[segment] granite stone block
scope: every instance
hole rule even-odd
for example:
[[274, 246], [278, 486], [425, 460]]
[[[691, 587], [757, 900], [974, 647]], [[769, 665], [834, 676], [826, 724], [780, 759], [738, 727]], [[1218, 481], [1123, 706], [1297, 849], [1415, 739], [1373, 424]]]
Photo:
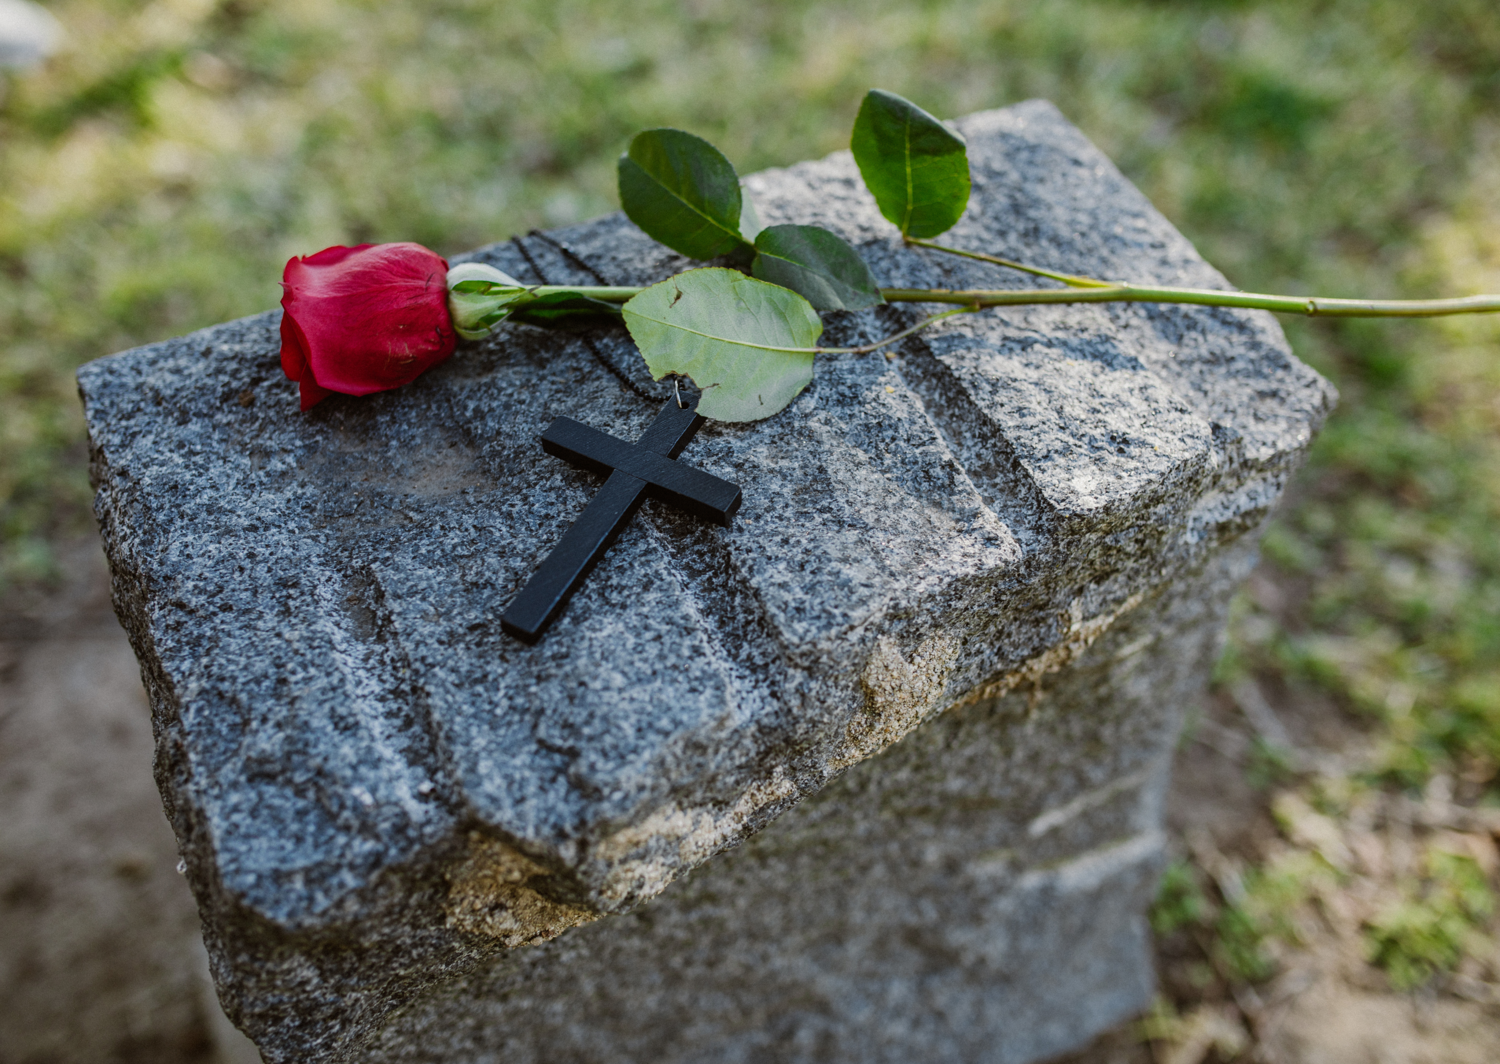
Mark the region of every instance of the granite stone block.
[[[670, 391], [650, 380], [623, 329], [564, 334], [508, 325], [397, 392], [328, 400], [304, 415], [279, 368], [276, 312], [92, 362], [80, 371], [101, 523], [119, 612], [139, 656], [154, 710], [157, 780], [188, 867], [221, 1000], [269, 1061], [994, 1061], [1021, 1064], [1065, 1051], [1148, 1003], [1151, 981], [1144, 915], [1162, 850], [1161, 795], [1181, 714], [1204, 687], [1231, 592], [1253, 562], [1256, 534], [1334, 400], [1331, 387], [1293, 357], [1269, 314], [1195, 307], [1095, 305], [1013, 308], [952, 320], [882, 356], [820, 355], [815, 383], [783, 413], [760, 423], [705, 426], [682, 459], [743, 487], [743, 507], [726, 529], [648, 502], [540, 644], [528, 647], [501, 633], [500, 613], [597, 489], [598, 478], [542, 453], [536, 437], [559, 414], [634, 439]], [[975, 197], [949, 242], [1075, 272], [1208, 288], [1228, 285], [1051, 104], [1033, 102], [965, 118]], [[764, 221], [825, 224], [856, 244], [885, 286], [1032, 287], [1011, 271], [903, 246], [842, 154], [745, 179]], [[690, 265], [616, 216], [486, 247], [469, 255], [531, 282], [647, 284]], [[915, 309], [825, 315], [830, 343], [865, 343], [915, 320]]]

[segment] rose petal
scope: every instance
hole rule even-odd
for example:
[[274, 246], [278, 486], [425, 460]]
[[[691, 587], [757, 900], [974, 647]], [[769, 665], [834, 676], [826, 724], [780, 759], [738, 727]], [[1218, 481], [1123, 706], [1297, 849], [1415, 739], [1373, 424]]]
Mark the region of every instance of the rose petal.
[[[447, 303], [447, 264], [440, 256], [416, 244], [402, 243], [345, 248], [335, 247], [287, 263], [283, 278], [283, 368], [288, 376], [305, 382], [309, 374], [319, 388], [357, 396], [401, 386], [451, 355], [456, 342]], [[297, 353], [302, 353], [307, 373], [298, 374]], [[297, 349], [289, 357], [286, 346], [289, 332]]]
[[282, 343], [280, 359], [284, 374], [291, 380], [300, 381], [309, 376], [306, 340], [292, 315], [284, 312], [280, 325], [280, 332]]
[[310, 256], [304, 257], [301, 261], [312, 267], [320, 267], [336, 265], [355, 254], [375, 246], [367, 243], [352, 247], [342, 246], [332, 246]]
[[305, 411], [330, 396], [338, 393], [320, 386], [310, 377], [299, 380], [300, 409]]

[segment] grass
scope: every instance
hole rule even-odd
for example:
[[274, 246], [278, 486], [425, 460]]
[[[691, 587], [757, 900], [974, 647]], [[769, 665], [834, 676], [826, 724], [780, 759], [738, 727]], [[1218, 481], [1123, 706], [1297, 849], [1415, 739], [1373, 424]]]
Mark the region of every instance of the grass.
[[[614, 209], [613, 161], [631, 132], [658, 124], [685, 127], [714, 140], [744, 173], [842, 148], [862, 93], [873, 84], [902, 93], [947, 116], [1042, 95], [1055, 100], [1238, 286], [1263, 291], [1392, 297], [1500, 291], [1500, 29], [1490, 0], [1136, 0], [796, 2], [540, 0], [384, 0], [55, 0], [73, 46], [40, 70], [4, 78], [0, 138], [0, 584], [55, 576], [54, 542], [89, 525], [82, 428], [71, 372], [89, 358], [273, 306], [284, 259], [332, 244], [412, 238], [446, 252]], [[1441, 776], [1470, 805], [1500, 799], [1500, 319], [1429, 322], [1285, 321], [1296, 350], [1338, 384], [1344, 396], [1265, 552], [1288, 601], [1243, 604], [1223, 675], [1250, 675], [1325, 697], [1366, 719], [1381, 743], [1367, 773], [1378, 787], [1414, 790]], [[1429, 869], [1397, 908], [1371, 923], [1372, 955], [1403, 985], [1454, 963], [1450, 916], [1475, 924], [1481, 912]], [[1253, 893], [1212, 917], [1229, 961], [1247, 978], [1265, 970]], [[1258, 767], [1270, 782], [1285, 771], [1271, 756]], [[1268, 866], [1253, 883], [1282, 883]]]
[[1428, 982], [1436, 973], [1456, 969], [1467, 953], [1478, 953], [1483, 945], [1474, 942], [1495, 907], [1495, 898], [1485, 875], [1471, 856], [1429, 850], [1422, 879], [1409, 887], [1402, 899], [1384, 908], [1371, 919], [1368, 934], [1369, 959], [1389, 972], [1392, 984], [1399, 989], [1410, 989]]

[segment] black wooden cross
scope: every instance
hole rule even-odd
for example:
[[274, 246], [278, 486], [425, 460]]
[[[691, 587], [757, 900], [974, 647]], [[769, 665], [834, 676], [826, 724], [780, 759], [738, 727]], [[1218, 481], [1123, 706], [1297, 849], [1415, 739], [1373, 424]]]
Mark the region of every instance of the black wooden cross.
[[683, 407], [676, 398], [669, 400], [636, 443], [626, 442], [565, 417], [556, 418], [540, 437], [545, 452], [607, 476], [604, 485], [503, 614], [500, 622], [505, 632], [529, 644], [537, 641], [648, 496], [726, 526], [742, 501], [739, 486], [674, 460], [705, 420], [696, 413], [696, 398]]

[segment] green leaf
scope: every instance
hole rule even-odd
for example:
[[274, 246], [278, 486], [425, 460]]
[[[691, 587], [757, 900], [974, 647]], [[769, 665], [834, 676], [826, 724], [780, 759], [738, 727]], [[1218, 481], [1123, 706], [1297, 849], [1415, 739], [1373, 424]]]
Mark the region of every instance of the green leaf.
[[676, 373], [691, 378], [702, 391], [698, 409], [706, 417], [733, 423], [767, 418], [785, 408], [812, 380], [815, 345], [822, 332], [822, 323], [810, 304], [796, 293], [725, 268], [704, 268], [688, 271], [642, 291], [623, 306], [625, 321], [655, 380]]
[[733, 165], [712, 145], [695, 135], [674, 129], [651, 129], [636, 135], [618, 164], [620, 200], [627, 216], [653, 239], [693, 259], [711, 259], [749, 246], [740, 233], [742, 193]]
[[953, 227], [966, 209], [971, 187], [964, 139], [933, 116], [900, 96], [877, 89], [867, 93], [854, 125], [851, 148], [858, 167], [883, 216], [900, 228], [904, 236], [931, 238]]
[[791, 289], [805, 297], [816, 310], [859, 310], [884, 303], [879, 288], [868, 267], [856, 250], [836, 234], [817, 226], [785, 224], [763, 229], [754, 240], [757, 252], [752, 271], [757, 278]]

